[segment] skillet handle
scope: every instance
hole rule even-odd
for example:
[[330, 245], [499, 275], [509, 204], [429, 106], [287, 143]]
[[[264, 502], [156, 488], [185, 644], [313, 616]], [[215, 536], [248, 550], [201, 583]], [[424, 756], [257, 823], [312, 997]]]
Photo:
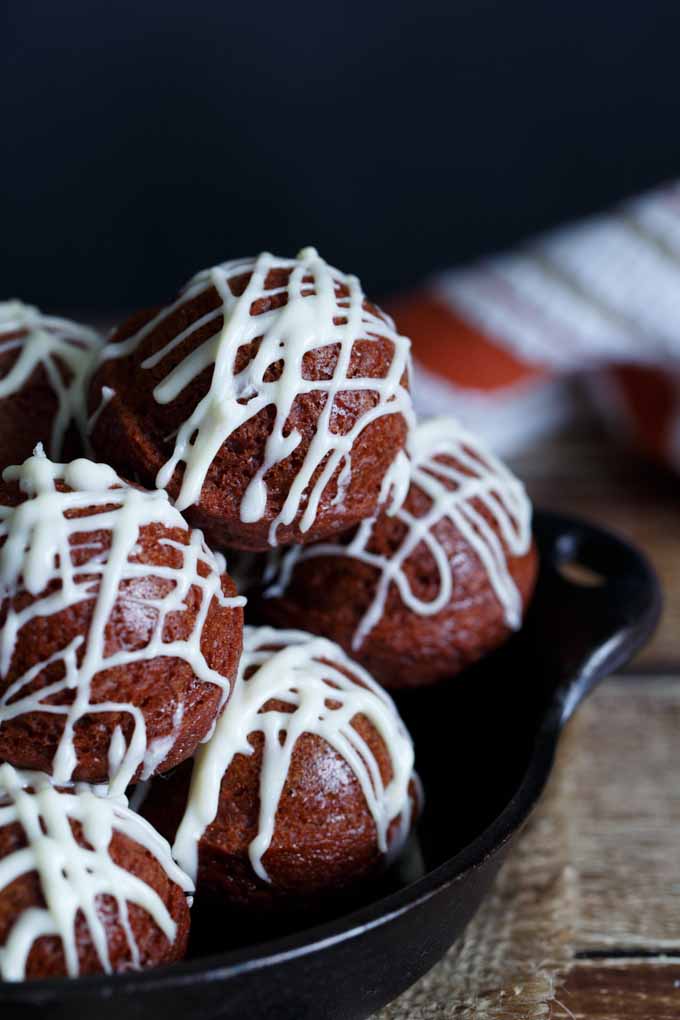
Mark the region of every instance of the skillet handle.
[[[539, 510], [535, 515], [534, 530], [541, 559], [541, 576], [531, 608], [534, 619], [533, 633], [540, 636], [539, 656], [544, 669], [551, 671], [552, 710], [558, 712], [560, 725], [564, 724], [584, 698], [599, 681], [628, 662], [650, 637], [660, 617], [662, 601], [658, 579], [648, 559], [634, 546], [617, 534], [578, 518]], [[541, 616], [541, 604], [561, 607], [559, 612]]]

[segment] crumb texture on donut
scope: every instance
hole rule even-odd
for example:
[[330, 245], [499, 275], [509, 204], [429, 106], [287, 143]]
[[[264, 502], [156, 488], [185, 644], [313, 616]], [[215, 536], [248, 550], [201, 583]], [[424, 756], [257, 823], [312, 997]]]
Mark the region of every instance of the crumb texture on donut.
[[106, 347], [91, 390], [92, 440], [96, 450], [123, 471], [134, 472], [147, 484], [167, 488], [179, 509], [224, 544], [257, 550], [289, 541], [307, 541], [349, 528], [375, 509], [383, 476], [405, 442], [413, 411], [408, 387], [409, 341], [397, 333], [390, 318], [366, 300], [358, 279], [331, 267], [310, 247], [291, 260], [270, 255], [228, 262], [200, 272], [185, 286], [177, 301], [159, 312], [139, 315], [121, 328]]
[[242, 603], [224, 569], [223, 559], [209, 551], [199, 531], [191, 530], [163, 491], [148, 492], [124, 483], [110, 467], [82, 459], [65, 465], [52, 463], [39, 450], [21, 466], [5, 469], [0, 503], [0, 756], [15, 765], [49, 772], [59, 784], [75, 779], [111, 783], [112, 793], [122, 793], [130, 781], [173, 766], [190, 755], [209, 730], [230, 693], [242, 644]]
[[134, 970], [182, 958], [185, 952], [190, 922], [186, 894], [193, 890], [193, 883], [172, 859], [169, 846], [147, 821], [128, 809], [124, 798], [105, 796], [83, 786], [57, 789], [45, 774], [18, 771], [8, 764], [0, 765], [0, 976], [6, 981]]

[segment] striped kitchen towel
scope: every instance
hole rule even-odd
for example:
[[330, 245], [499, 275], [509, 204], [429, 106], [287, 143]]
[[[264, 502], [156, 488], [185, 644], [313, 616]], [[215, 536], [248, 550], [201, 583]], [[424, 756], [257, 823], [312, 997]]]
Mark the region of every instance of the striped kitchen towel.
[[414, 389], [417, 408], [429, 414], [453, 410], [504, 454], [514, 452], [577, 415], [582, 403], [577, 383], [587, 376], [588, 390], [598, 410], [623, 434], [631, 435], [651, 453], [680, 468], [680, 183], [673, 183], [623, 204], [612, 213], [548, 233], [511, 252], [436, 276], [417, 291], [386, 303], [402, 331], [413, 337], [416, 368]]

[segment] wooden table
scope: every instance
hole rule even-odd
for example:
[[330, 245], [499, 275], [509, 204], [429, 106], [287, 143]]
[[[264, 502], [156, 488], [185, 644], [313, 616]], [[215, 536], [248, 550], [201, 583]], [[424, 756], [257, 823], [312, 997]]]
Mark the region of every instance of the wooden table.
[[664, 616], [655, 638], [623, 676], [609, 679], [577, 714], [564, 735], [553, 778], [515, 853], [505, 866], [491, 896], [462, 939], [443, 962], [401, 998], [375, 1016], [375, 1020], [623, 1020], [678, 1020], [680, 1016], [680, 683], [673, 677], [680, 665], [680, 482], [617, 447], [589, 426], [517, 458], [513, 466], [525, 480], [537, 505], [582, 514], [620, 530], [647, 550], [659, 573], [667, 596]]

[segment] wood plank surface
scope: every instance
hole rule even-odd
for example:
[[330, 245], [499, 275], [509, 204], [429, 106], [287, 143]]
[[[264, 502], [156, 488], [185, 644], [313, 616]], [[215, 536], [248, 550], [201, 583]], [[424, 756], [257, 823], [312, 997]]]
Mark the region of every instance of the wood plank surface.
[[548, 1016], [552, 1020], [661, 1020], [676, 1020], [680, 1014], [678, 966], [661, 961], [651, 962], [621, 961], [604, 963], [581, 963], [570, 972], [560, 990], [561, 1004], [553, 1003]]

